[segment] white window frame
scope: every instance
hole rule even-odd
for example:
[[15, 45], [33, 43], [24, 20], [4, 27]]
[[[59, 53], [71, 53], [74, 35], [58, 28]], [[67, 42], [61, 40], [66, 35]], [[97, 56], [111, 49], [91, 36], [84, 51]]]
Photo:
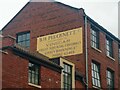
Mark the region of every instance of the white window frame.
[[94, 28], [91, 27], [90, 31], [91, 35], [90, 33], [91, 43], [91, 47], [96, 48], [94, 49], [99, 49], [100, 48], [99, 35], [99, 31], [94, 29]]
[[[71, 66], [72, 68], [72, 88], [75, 88], [75, 64], [69, 61], [62, 57], [61, 59], [60, 57], [60, 66], [64, 67], [64, 63], [65, 63]], [[63, 81], [63, 71], [62, 69], [61, 78], [61, 88], [64, 88]]]
[[100, 65], [94, 62], [92, 62], [91, 65], [91, 69], [92, 73], [91, 71], [92, 75], [92, 83], [93, 87], [97, 88], [101, 88], [101, 84], [100, 73]]
[[112, 39], [111, 39], [108, 37], [106, 37], [106, 55], [109, 57], [114, 58], [113, 47], [113, 43]]

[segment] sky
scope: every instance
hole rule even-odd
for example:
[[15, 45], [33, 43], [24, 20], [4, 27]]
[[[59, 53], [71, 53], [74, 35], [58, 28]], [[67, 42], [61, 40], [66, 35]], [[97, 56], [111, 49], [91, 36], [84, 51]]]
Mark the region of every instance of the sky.
[[[86, 0], [55, 0], [61, 2], [62, 2], [73, 7], [79, 8], [83, 8], [85, 11], [85, 13], [98, 23], [110, 32], [117, 37], [118, 37], [118, 1], [120, 0], [88, 0], [90, 1]], [[0, 29], [1, 31], [3, 27], [16, 15], [29, 0], [20, 0], [22, 1], [18, 0], [0, 0]], [[43, 1], [45, 0], [41, 0]]]

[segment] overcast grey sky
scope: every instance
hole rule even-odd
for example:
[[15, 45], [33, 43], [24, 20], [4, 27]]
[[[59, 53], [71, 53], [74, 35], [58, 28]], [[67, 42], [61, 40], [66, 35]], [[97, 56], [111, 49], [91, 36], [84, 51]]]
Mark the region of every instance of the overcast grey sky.
[[[61, 2], [62, 2], [66, 4], [70, 5], [74, 7], [80, 8], [84, 8], [86, 14], [89, 16], [101, 25], [110, 32], [117, 37], [118, 37], [118, 1], [120, 0], [88, 0], [90, 1], [86, 0], [87, 1], [83, 0], [55, 0]], [[16, 0], [0, 0], [0, 30], [14, 17], [17, 13], [29, 0], [20, 0], [22, 1]]]

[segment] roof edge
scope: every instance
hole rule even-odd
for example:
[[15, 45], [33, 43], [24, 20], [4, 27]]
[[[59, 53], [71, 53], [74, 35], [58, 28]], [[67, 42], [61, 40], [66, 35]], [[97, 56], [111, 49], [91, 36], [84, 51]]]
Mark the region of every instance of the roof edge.
[[73, 9], [78, 10], [83, 9], [81, 8], [77, 8], [67, 4], [57, 1], [54, 2], [68, 7]]
[[[23, 57], [23, 58], [27, 58], [29, 61], [37, 62], [42, 65], [41, 65], [58, 72], [61, 73], [61, 69], [64, 69], [61, 66], [57, 65], [57, 64], [49, 60], [49, 59], [47, 59], [47, 57], [44, 58], [41, 58], [35, 54], [35, 53], [30, 51], [30, 50], [21, 47], [16, 45], [12, 45], [12, 46], [6, 46], [1, 48], [0, 50], [6, 50], [6, 49], [12, 50], [14, 52], [14, 54], [18, 55], [19, 56]], [[28, 58], [30, 58], [28, 59]], [[37, 52], [36, 52], [37, 53]], [[40, 54], [41, 55], [41, 54]], [[30, 59], [30, 60], [29, 59]]]
[[23, 6], [21, 10], [19, 11], [18, 12], [14, 17], [13, 15], [13, 18], [9, 21], [8, 22], [1, 30], [2, 31], [15, 19], [20, 13], [30, 2], [28, 2], [24, 5], [26, 6]]
[[120, 39], [118, 38], [106, 29], [95, 21], [87, 15], [86, 15], [88, 20], [93, 23], [101, 29], [103, 30], [100, 30], [106, 33], [106, 35], [110, 35], [111, 37], [117, 41], [119, 42], [117, 43], [120, 43]]
[[[13, 18], [9, 21], [8, 22], [1, 30], [1, 32], [14, 20], [21, 12], [30, 2], [31, 4], [31, 0], [28, 0], [30, 1], [26, 3], [24, 7], [23, 5], [23, 7]], [[54, 2], [52, 3], [57, 3], [65, 6], [76, 10], [83, 10], [84, 12], [84, 9], [83, 8], [79, 8], [73, 7], [71, 6], [58, 1], [52, 0]]]

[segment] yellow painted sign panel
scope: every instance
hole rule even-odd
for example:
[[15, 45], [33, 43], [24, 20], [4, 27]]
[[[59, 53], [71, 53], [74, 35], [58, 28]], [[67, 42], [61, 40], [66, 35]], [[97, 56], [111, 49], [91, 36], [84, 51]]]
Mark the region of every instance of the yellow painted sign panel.
[[83, 49], [82, 34], [82, 28], [77, 28], [75, 29], [74, 29], [62, 32], [57, 33], [44, 36], [40, 37], [37, 38], [37, 51], [42, 54], [49, 57], [49, 58], [53, 58], [63, 56], [67, 56], [79, 54], [83, 53]]

